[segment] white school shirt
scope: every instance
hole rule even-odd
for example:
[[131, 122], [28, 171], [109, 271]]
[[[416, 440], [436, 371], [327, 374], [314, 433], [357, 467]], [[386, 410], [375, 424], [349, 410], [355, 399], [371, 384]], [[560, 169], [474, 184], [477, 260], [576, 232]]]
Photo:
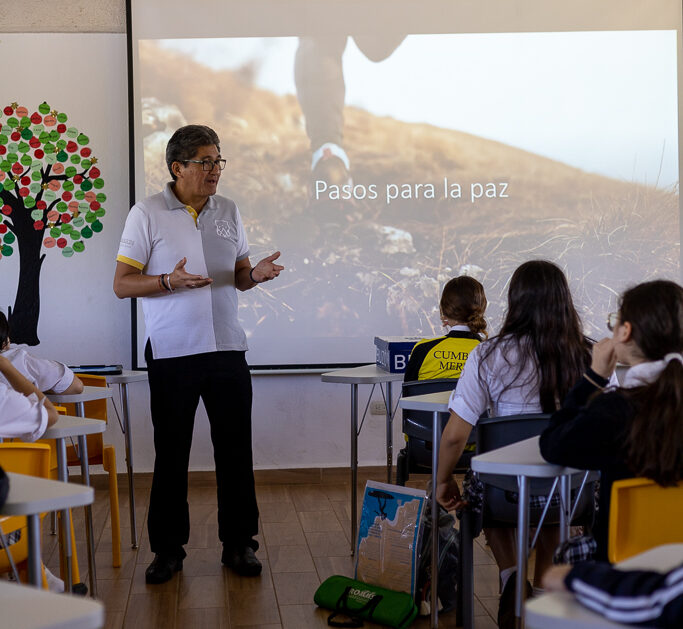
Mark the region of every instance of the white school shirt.
[[44, 401], [38, 398], [34, 392], [27, 397], [16, 391], [4, 382], [0, 382], [0, 438], [19, 438], [25, 441], [35, 441], [44, 433], [47, 427], [48, 415], [43, 405]]
[[135, 204], [128, 215], [121, 239], [117, 260], [133, 266], [149, 276], [171, 273], [178, 261], [186, 256], [185, 270], [190, 273], [213, 278], [213, 284], [197, 289], [176, 288], [174, 293], [165, 292], [142, 298], [146, 332], [155, 359], [176, 357], [218, 351], [247, 351], [246, 336], [238, 320], [238, 306], [234, 275], [235, 263], [248, 257], [249, 251], [246, 235], [237, 206], [233, 201], [219, 195], [211, 196], [198, 216], [194, 210], [178, 201], [169, 182], [163, 191]]
[[[65, 364], [52, 360], [35, 356], [28, 351], [28, 346], [11, 344], [7, 349], [2, 352], [2, 356], [8, 359], [16, 369], [41, 391], [52, 391], [60, 393], [66, 390], [73, 382], [74, 374]], [[0, 381], [7, 383], [6, 379], [0, 373]]]
[[[543, 412], [540, 402], [538, 369], [533, 359], [528, 359], [519, 373], [519, 351], [516, 341], [510, 340], [499, 343], [482, 366], [480, 375], [480, 354], [487, 349], [487, 342], [479, 344], [470, 353], [456, 388], [449, 397], [449, 409], [474, 426], [485, 411], [492, 417], [537, 413]], [[618, 386], [615, 373], [611, 375], [610, 383]]]

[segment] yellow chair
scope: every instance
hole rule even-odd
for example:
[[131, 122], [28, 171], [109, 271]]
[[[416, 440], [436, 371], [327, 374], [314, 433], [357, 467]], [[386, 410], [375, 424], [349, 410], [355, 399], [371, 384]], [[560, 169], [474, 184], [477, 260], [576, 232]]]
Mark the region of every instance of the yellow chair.
[[[0, 465], [7, 471], [45, 478], [49, 478], [50, 458], [50, 447], [44, 444], [8, 443], [1, 443], [0, 448]], [[22, 582], [28, 582], [28, 537], [27, 518], [23, 516], [5, 516], [0, 518], [0, 526], [6, 536], [17, 531], [21, 532], [20, 540], [11, 545], [8, 549], [17, 568]], [[11, 565], [7, 551], [0, 548], [0, 573], [6, 573], [11, 571]], [[48, 589], [44, 565], [41, 563], [43, 589]], [[41, 523], [45, 515], [41, 514]]]
[[[113, 567], [121, 567], [121, 544], [119, 503], [117, 479], [116, 459], [114, 446], [104, 444], [103, 435], [99, 434], [87, 435], [88, 461], [89, 465], [102, 465], [109, 476], [109, 486], [112, 540]], [[84, 402], [85, 417], [93, 419], [99, 419], [107, 422], [107, 399]], [[106, 387], [106, 380], [104, 376], [85, 374], [77, 374], [85, 386]], [[67, 466], [81, 466], [76, 450], [70, 445], [67, 449]], [[64, 404], [68, 415], [75, 415], [75, 406], [71, 404]]]
[[683, 542], [683, 480], [673, 487], [662, 487], [648, 479], [638, 478], [615, 481], [612, 486], [608, 535], [608, 557], [610, 562], [617, 562], [659, 545]]

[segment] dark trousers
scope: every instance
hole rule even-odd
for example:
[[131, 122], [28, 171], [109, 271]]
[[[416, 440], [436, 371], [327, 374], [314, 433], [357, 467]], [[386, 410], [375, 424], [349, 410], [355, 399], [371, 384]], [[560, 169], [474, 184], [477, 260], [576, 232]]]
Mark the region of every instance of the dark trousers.
[[155, 463], [148, 517], [148, 530], [152, 552], [185, 557], [182, 546], [188, 542], [190, 529], [187, 497], [189, 460], [195, 414], [201, 396], [210, 422], [217, 482], [219, 539], [227, 546], [249, 545], [257, 549], [257, 542], [251, 538], [258, 533], [258, 510], [255, 494], [252, 456], [251, 427], [252, 390], [250, 374], [243, 351], [217, 352], [154, 360], [149, 342], [144, 352], [148, 368], [155, 451]]

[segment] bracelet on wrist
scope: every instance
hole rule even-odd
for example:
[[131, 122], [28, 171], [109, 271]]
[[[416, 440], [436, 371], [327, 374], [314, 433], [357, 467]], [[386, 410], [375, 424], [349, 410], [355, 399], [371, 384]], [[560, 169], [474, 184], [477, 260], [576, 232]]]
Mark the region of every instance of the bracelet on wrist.
[[252, 267], [249, 272], [249, 274], [250, 280], [256, 284], [261, 283], [254, 279], [253, 274], [254, 267]]
[[170, 274], [166, 274], [166, 284], [169, 291], [169, 292], [173, 293], [175, 290], [172, 286], [170, 278]]
[[163, 274], [158, 275], [158, 281], [159, 289], [163, 292], [168, 292], [168, 288], [166, 286], [163, 278]]

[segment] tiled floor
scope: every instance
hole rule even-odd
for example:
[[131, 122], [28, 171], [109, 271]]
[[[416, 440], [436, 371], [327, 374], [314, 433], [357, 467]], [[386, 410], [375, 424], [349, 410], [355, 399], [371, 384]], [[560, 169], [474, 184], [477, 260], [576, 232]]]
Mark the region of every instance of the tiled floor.
[[[350, 495], [347, 474], [331, 472], [313, 480], [297, 475], [261, 474], [257, 489], [260, 512], [259, 556], [263, 563], [263, 574], [258, 578], [240, 578], [220, 564], [221, 547], [217, 535], [215, 485], [209, 474], [192, 474], [190, 483], [191, 535], [183, 570], [167, 584], [152, 586], [145, 585], [144, 572], [152, 558], [145, 526], [150, 480], [148, 476], [136, 479], [136, 511], [141, 547], [131, 550], [127, 488], [125, 477], [120, 480], [120, 496], [123, 558], [122, 567], [115, 569], [111, 567], [111, 535], [108, 497], [104, 477], [95, 477], [96, 501], [93, 508], [97, 546], [96, 556], [99, 597], [106, 605], [106, 628], [152, 629], [216, 628], [291, 629], [325, 628], [328, 613], [313, 604], [313, 594], [321, 581], [333, 574], [353, 575], [353, 560], [349, 553]], [[475, 545], [475, 629], [496, 628], [497, 592], [497, 568], [481, 537]], [[49, 535], [49, 518], [44, 521], [44, 556], [49, 567], [58, 574], [57, 537]], [[80, 540], [77, 545], [82, 580], [87, 582], [86, 546]], [[440, 616], [440, 627], [455, 627], [454, 613]], [[82, 541], [83, 515], [76, 512], [77, 538]], [[413, 626], [420, 629], [429, 627], [428, 619], [418, 619]], [[377, 625], [366, 623], [367, 629], [374, 629]], [[383, 480], [380, 472], [375, 479]]]

